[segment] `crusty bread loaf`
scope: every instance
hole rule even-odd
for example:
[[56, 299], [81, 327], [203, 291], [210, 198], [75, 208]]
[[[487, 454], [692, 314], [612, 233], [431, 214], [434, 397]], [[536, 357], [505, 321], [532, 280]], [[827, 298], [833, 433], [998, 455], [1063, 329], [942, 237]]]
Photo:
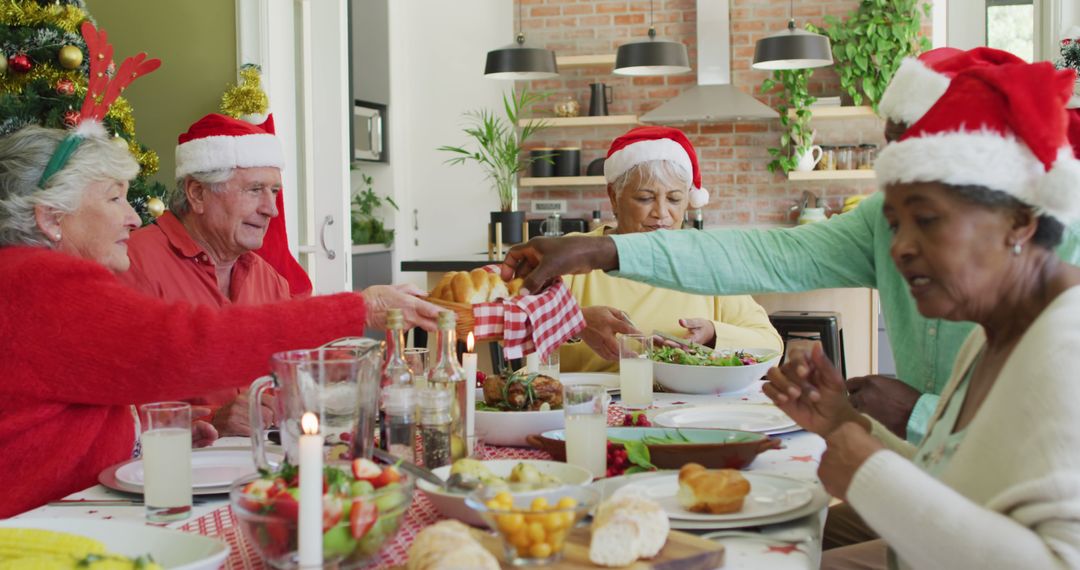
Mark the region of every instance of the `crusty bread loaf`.
[[466, 272], [447, 272], [428, 296], [432, 299], [456, 303], [473, 304], [488, 302], [511, 297], [520, 289], [522, 280], [517, 279], [508, 284], [502, 281], [498, 274], [489, 272], [479, 268]]
[[679, 474], [679, 487], [677, 495], [680, 505], [692, 512], [719, 514], [736, 512], [742, 509], [745, 497], [750, 491], [750, 484], [738, 470], [731, 469], [709, 470], [696, 463], [688, 463], [681, 468]]
[[423, 529], [416, 537], [408, 551], [407, 570], [498, 570], [500, 566], [496, 558], [476, 541], [471, 535], [467, 526], [455, 520], [445, 520]]
[[650, 558], [658, 554], [666, 542], [670, 528], [668, 518], [662, 507], [650, 499], [633, 495], [618, 495], [598, 505], [592, 526], [589, 556], [593, 563], [606, 566], [626, 566], [641, 558]]

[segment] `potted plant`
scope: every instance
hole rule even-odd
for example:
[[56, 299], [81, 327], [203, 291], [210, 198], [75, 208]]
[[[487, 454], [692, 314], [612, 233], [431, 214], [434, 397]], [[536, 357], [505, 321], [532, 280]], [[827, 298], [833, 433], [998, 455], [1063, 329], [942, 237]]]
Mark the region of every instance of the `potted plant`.
[[519, 128], [518, 123], [523, 110], [545, 98], [548, 94], [534, 93], [522, 88], [517, 94], [513, 90], [503, 95], [505, 118], [489, 110], [483, 109], [467, 112], [468, 125], [463, 130], [473, 141], [476, 151], [454, 146], [441, 146], [438, 150], [449, 152], [455, 155], [445, 162], [454, 165], [473, 161], [481, 166], [499, 196], [500, 211], [491, 213], [492, 228], [496, 222], [502, 222], [502, 242], [511, 244], [523, 241], [522, 227], [525, 221], [525, 212], [517, 210], [517, 174], [528, 167], [532, 159], [523, 155], [524, 142], [547, 124], [541, 120], [534, 120]]
[[761, 90], [763, 94], [778, 89], [780, 102], [777, 109], [783, 129], [779, 147], [767, 149], [772, 159], [767, 166], [770, 172], [781, 171], [785, 174], [795, 169], [803, 155], [810, 151], [814, 135], [809, 125], [812, 115], [809, 106], [817, 100], [810, 94], [808, 88], [808, 79], [813, 73], [813, 69], [796, 69], [794, 70], [775, 70], [773, 75], [762, 83]]
[[375, 212], [385, 204], [398, 211], [398, 206], [389, 196], [380, 197], [373, 191], [372, 184], [373, 180], [369, 175], [361, 173], [362, 178], [366, 189], [359, 193], [353, 198], [351, 211], [352, 217], [351, 232], [353, 245], [381, 244], [388, 248], [392, 245], [394, 237], [394, 230], [386, 228], [382, 220], [375, 216]]

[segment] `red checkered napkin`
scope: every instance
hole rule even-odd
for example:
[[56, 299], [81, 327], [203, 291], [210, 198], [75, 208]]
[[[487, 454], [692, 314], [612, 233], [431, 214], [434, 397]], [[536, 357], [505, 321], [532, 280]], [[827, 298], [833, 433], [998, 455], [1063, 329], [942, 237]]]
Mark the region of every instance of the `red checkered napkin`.
[[[537, 295], [520, 296], [500, 301], [473, 305], [474, 333], [477, 339], [502, 339], [504, 357], [508, 359], [518, 359], [529, 353], [537, 352], [541, 359], [545, 358], [562, 344], [585, 328], [585, 322], [579, 306], [561, 279], [557, 279], [553, 284]], [[499, 268], [496, 264], [483, 269], [494, 272]]]

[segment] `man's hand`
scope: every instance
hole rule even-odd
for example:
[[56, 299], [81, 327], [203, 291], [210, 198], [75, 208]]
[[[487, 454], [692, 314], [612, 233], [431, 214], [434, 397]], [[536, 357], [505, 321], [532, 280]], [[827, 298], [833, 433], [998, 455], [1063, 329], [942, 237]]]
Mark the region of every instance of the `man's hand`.
[[845, 500], [851, 482], [855, 473], [872, 454], [884, 447], [881, 442], [876, 439], [863, 427], [848, 421], [831, 432], [826, 438], [827, 448], [821, 459], [818, 471], [818, 475], [828, 493], [837, 499]]
[[715, 348], [716, 334], [714, 322], [707, 319], [696, 318], [679, 319], [679, 325], [687, 330], [685, 337], [689, 341]]
[[396, 308], [403, 311], [406, 328], [418, 326], [429, 332], [436, 330], [436, 320], [439, 312], [443, 309], [422, 299], [427, 294], [412, 284], [400, 284], [398, 285], [379, 285], [371, 286], [361, 292], [365, 300], [367, 313], [366, 320], [366, 327], [373, 329], [385, 329], [387, 320], [386, 313], [388, 309]]
[[[231, 436], [251, 436], [251, 431], [249, 409], [249, 397], [247, 392], [241, 392], [231, 403], [221, 407], [213, 414], [212, 423], [222, 437]], [[273, 425], [275, 421], [274, 405], [275, 406], [274, 394], [264, 393], [261, 402], [262, 423], [264, 427]]]
[[582, 340], [603, 359], [610, 361], [619, 361], [619, 350], [616, 335], [620, 333], [627, 334], [642, 334], [635, 327], [630, 324], [622, 311], [610, 307], [601, 306], [583, 307], [582, 312], [587, 325], [581, 334]]
[[850, 402], [855, 409], [872, 417], [877, 420], [899, 437], [906, 438], [907, 425], [914, 407], [922, 394], [898, 379], [877, 375], [849, 378], [846, 383]]
[[506, 282], [518, 277], [524, 278], [522, 294], [536, 293], [542, 290], [558, 276], [570, 274], [584, 274], [596, 269], [609, 270], [618, 268], [618, 256], [614, 241], [607, 237], [589, 236], [572, 236], [559, 238], [535, 238], [510, 249], [500, 268], [501, 277]]
[[771, 368], [767, 374], [767, 382], [763, 387], [763, 392], [783, 411], [805, 429], [824, 437], [846, 422], [854, 422], [867, 429], [870, 423], [852, 407], [845, 396], [844, 379], [822, 350], [820, 343], [813, 343], [808, 349], [804, 346], [793, 346], [788, 352], [787, 360], [782, 366]]

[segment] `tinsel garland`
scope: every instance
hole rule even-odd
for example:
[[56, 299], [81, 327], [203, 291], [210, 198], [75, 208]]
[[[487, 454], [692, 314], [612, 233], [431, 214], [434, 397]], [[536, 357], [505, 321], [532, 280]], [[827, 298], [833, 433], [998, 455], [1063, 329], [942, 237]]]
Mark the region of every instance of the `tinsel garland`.
[[29, 84], [43, 79], [48, 85], [55, 86], [60, 79], [69, 79], [78, 86], [82, 85], [85, 91], [86, 73], [78, 69], [72, 70], [66, 70], [53, 66], [50, 61], [49, 65], [38, 64], [27, 73], [21, 74], [10, 72], [0, 78], [0, 93], [18, 94], [26, 89]]
[[68, 32], [77, 33], [79, 25], [88, 18], [85, 11], [78, 3], [64, 4], [48, 4], [44, 5], [16, 0], [0, 0], [0, 24], [31, 27], [50, 25], [58, 27]]
[[255, 114], [261, 115], [266, 113], [269, 107], [268, 97], [261, 87], [260, 70], [258, 66], [250, 64], [242, 66], [240, 72], [241, 80], [239, 84], [230, 86], [223, 95], [220, 109], [223, 114], [235, 118], [239, 118], [244, 115]]

